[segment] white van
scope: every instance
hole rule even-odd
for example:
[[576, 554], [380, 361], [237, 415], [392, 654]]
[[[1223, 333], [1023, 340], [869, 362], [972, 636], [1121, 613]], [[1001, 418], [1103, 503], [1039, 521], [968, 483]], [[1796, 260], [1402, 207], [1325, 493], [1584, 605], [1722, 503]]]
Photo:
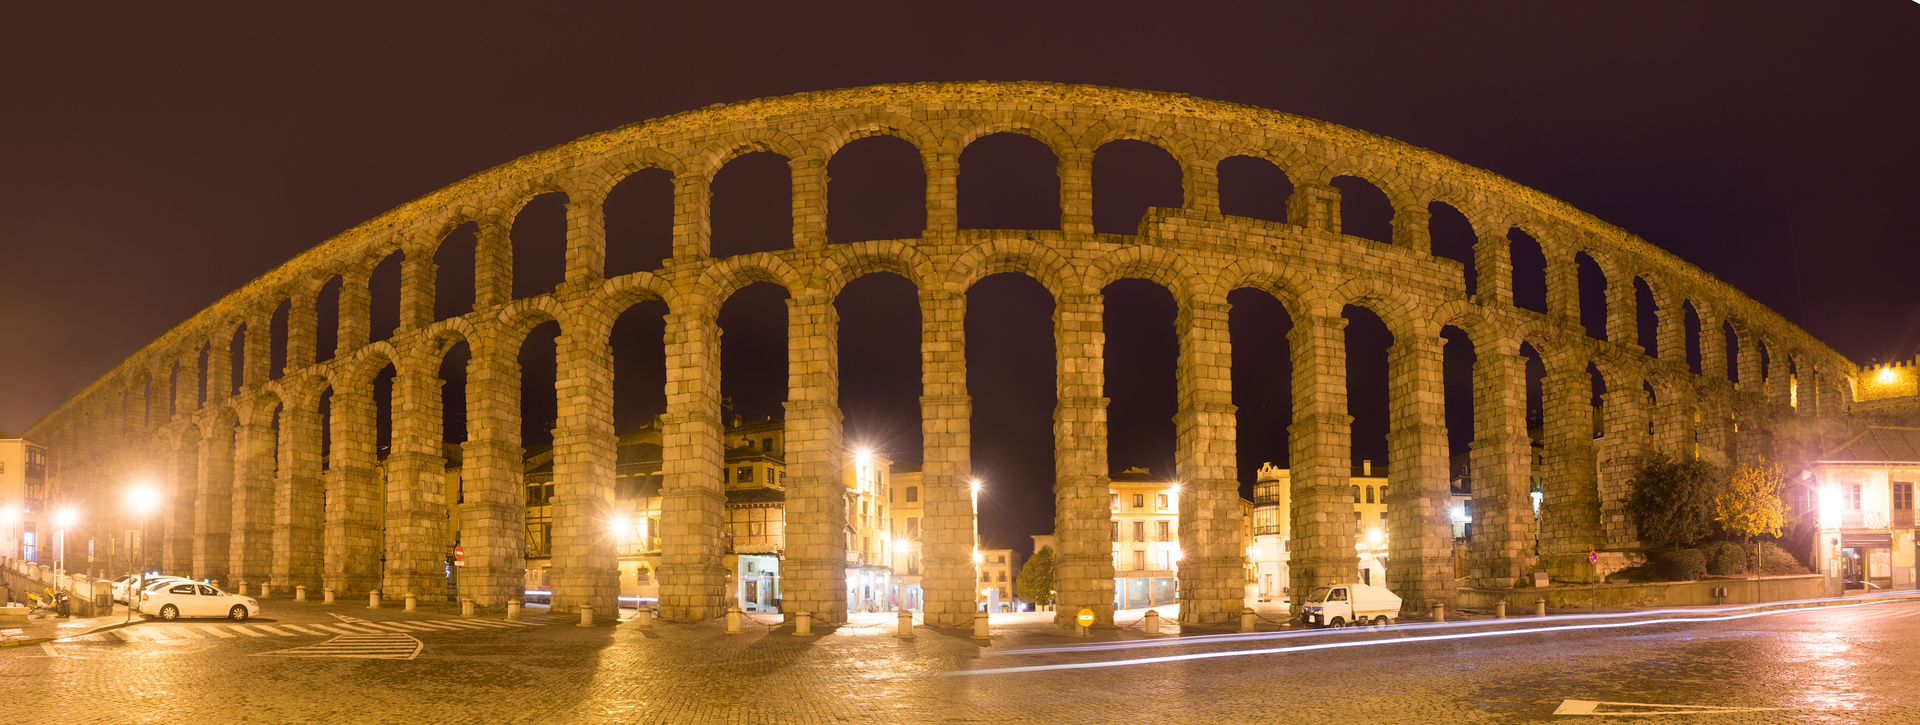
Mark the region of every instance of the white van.
[[1341, 584], [1316, 588], [1305, 600], [1302, 617], [1305, 624], [1311, 627], [1355, 625], [1385, 625], [1397, 619], [1402, 599], [1384, 588], [1363, 584]]

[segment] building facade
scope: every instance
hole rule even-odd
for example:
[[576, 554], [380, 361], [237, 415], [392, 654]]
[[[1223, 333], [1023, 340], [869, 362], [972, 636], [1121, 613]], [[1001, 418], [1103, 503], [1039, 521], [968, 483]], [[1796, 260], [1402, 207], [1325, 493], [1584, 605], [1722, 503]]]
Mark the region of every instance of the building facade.
[[1871, 426], [1857, 432], [1813, 461], [1788, 487], [1788, 541], [1792, 541], [1795, 530], [1817, 526], [1809, 546], [1810, 562], [1828, 576], [1833, 593], [1916, 588], [1916, 514], [1916, 486], [1920, 484], [1920, 427], [1896, 426]]
[[54, 495], [47, 475], [46, 448], [23, 438], [0, 432], [0, 557], [43, 563], [58, 561], [62, 555], [57, 538], [50, 538], [55, 526], [52, 509]]

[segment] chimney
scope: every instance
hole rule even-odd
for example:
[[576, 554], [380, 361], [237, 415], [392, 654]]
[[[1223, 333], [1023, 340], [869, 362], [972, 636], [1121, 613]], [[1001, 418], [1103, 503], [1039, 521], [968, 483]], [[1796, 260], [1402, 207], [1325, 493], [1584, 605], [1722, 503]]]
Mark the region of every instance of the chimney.
[[1366, 460], [1363, 460], [1362, 470], [1363, 472], [1363, 476], [1370, 477], [1371, 475], [1371, 463], [1370, 458]]
[[743, 425], [743, 418], [740, 414], [736, 414], [732, 417], [731, 426], [737, 428]]

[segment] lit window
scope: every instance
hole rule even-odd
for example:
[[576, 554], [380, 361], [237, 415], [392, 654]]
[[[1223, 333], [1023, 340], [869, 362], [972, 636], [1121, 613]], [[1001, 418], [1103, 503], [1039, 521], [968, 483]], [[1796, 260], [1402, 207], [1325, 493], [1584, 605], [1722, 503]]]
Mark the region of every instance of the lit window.
[[1111, 540], [1115, 542], [1121, 541], [1120, 528], [1120, 522], [1116, 521], [1111, 522]]
[[1863, 496], [1863, 484], [1857, 483], [1849, 484], [1849, 496], [1850, 500], [1849, 507], [1854, 510], [1859, 510], [1862, 508]]
[[1145, 521], [1135, 521], [1133, 524], [1133, 541], [1146, 541], [1145, 526]]
[[1909, 510], [1914, 508], [1914, 484], [1906, 482], [1897, 482], [1892, 485], [1892, 508], [1896, 510]]
[[1139, 570], [1145, 570], [1147, 566], [1146, 561], [1146, 552], [1143, 550], [1134, 550], [1134, 569]]
[[1360, 503], [1362, 500], [1361, 486], [1355, 484], [1352, 488], [1352, 497], [1355, 504]]
[[1375, 492], [1374, 487], [1368, 485], [1365, 489], [1365, 502], [1369, 504], [1375, 503]]
[[1169, 526], [1169, 522], [1165, 520], [1161, 520], [1156, 523], [1157, 540], [1165, 542], [1170, 540]]
[[1166, 510], [1169, 504], [1168, 495], [1164, 494], [1159, 494], [1157, 498], [1158, 510]]
[[1134, 494], [1132, 497], [1132, 505], [1134, 509], [1139, 509], [1144, 508], [1144, 494]]
[[737, 468], [736, 473], [736, 482], [741, 483], [750, 483], [754, 481], [753, 470], [751, 466], [742, 466]]

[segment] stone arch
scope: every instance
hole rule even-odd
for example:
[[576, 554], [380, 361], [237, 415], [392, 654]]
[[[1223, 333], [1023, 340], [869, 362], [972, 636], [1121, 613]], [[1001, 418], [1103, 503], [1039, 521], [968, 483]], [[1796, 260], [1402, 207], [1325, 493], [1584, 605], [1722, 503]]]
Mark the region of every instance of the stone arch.
[[1122, 278], [1139, 278], [1155, 282], [1172, 293], [1177, 303], [1183, 308], [1190, 305], [1196, 292], [1191, 280], [1201, 279], [1201, 275], [1191, 262], [1178, 253], [1164, 248], [1130, 245], [1113, 251], [1093, 261], [1083, 279], [1083, 286], [1089, 290], [1099, 290]]
[[666, 303], [670, 311], [679, 309], [676, 290], [660, 277], [649, 272], [637, 272], [608, 280], [595, 298], [594, 304], [605, 312], [616, 317], [635, 304], [651, 300], [660, 300]]
[[1078, 275], [1072, 271], [1072, 265], [1054, 249], [1037, 243], [1030, 239], [1011, 239], [1004, 238], [982, 243], [962, 253], [951, 266], [947, 282], [963, 292], [988, 275], [1004, 272], [1016, 272], [1024, 274], [1041, 283], [1057, 300], [1068, 291], [1081, 288]]
[[785, 157], [790, 165], [797, 160], [808, 158], [825, 158], [818, 150], [785, 132], [762, 126], [732, 131], [688, 155], [686, 162], [690, 172], [699, 173], [710, 184], [716, 175], [730, 162], [749, 153], [770, 152]]
[[[1420, 334], [1426, 326], [1427, 314], [1422, 312], [1417, 298], [1393, 287], [1391, 283], [1369, 278], [1355, 278], [1342, 283], [1331, 292], [1338, 305], [1337, 310], [1349, 305], [1365, 308], [1380, 317], [1396, 340]], [[1438, 327], [1432, 330], [1437, 336]]]
[[903, 277], [920, 289], [926, 289], [936, 282], [937, 273], [935, 264], [923, 251], [912, 245], [879, 241], [867, 241], [837, 245], [814, 271], [813, 285], [823, 290], [828, 296], [837, 298], [844, 287], [859, 277], [874, 273], [892, 273]]
[[920, 151], [924, 160], [928, 152], [939, 148], [940, 136], [932, 127], [910, 116], [870, 109], [864, 109], [838, 119], [829, 126], [813, 133], [812, 140], [824, 158], [830, 159], [849, 143], [872, 136], [892, 136], [907, 142]]
[[1008, 110], [970, 112], [963, 115], [949, 127], [948, 133], [954, 148], [961, 151], [979, 139], [992, 134], [1007, 132], [1029, 136], [1046, 145], [1058, 158], [1075, 147], [1072, 136], [1062, 126], [1046, 116], [1026, 111]]
[[780, 256], [762, 253], [735, 256], [720, 260], [705, 269], [693, 286], [688, 296], [689, 308], [696, 306], [706, 309], [706, 314], [714, 314], [737, 290], [756, 282], [768, 282], [781, 286], [790, 297], [799, 298], [809, 285], [810, 280]]
[[649, 169], [662, 169], [677, 179], [686, 172], [685, 164], [673, 154], [652, 146], [638, 146], [621, 151], [591, 170], [580, 174], [578, 200], [592, 202], [597, 206], [603, 202], [616, 186], [633, 174]]

